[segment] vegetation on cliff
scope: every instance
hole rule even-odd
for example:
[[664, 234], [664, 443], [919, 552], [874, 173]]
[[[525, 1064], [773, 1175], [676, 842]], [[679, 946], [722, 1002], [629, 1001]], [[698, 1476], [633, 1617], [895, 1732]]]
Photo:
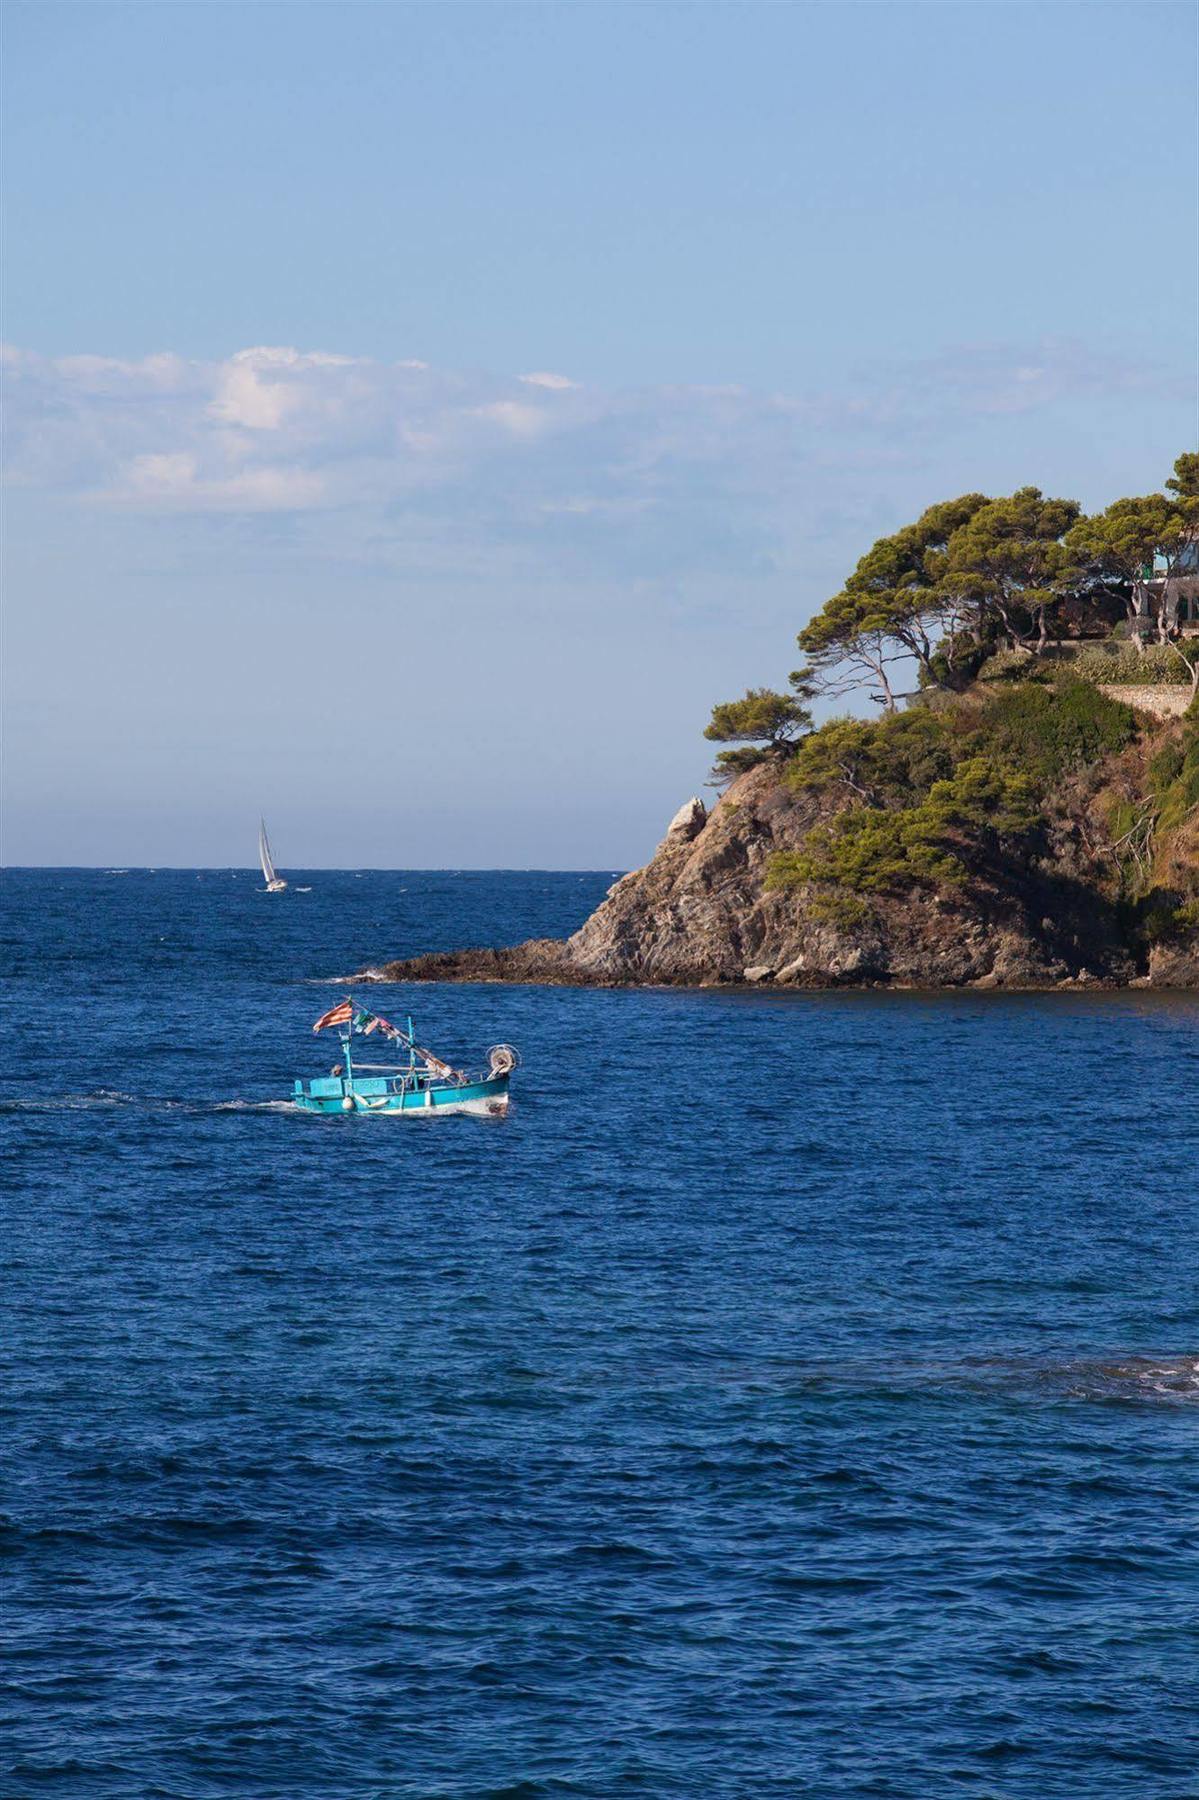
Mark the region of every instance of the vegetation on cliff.
[[704, 735], [708, 740], [736, 744], [738, 748], [719, 752], [715, 760], [715, 770], [721, 780], [730, 780], [768, 756], [778, 756], [790, 750], [798, 738], [812, 726], [812, 715], [804, 703], [813, 694], [807, 671], [799, 671], [790, 678], [791, 694], [784, 694], [765, 688], [749, 689], [742, 699], [716, 704]]
[[[972, 493], [927, 509], [913, 525], [878, 542], [799, 638], [810, 660], [782, 689], [756, 688], [715, 708], [705, 736], [722, 746], [714, 773], [724, 796], [710, 812], [697, 798], [680, 807], [651, 861], [622, 878], [570, 939], [432, 955], [386, 966], [389, 978], [611, 984], [773, 981], [779, 984], [1028, 987], [1100, 982], [1199, 987], [1199, 697], [1184, 718], [1155, 716], [1153, 707], [1180, 714], [1199, 681], [1199, 639], [1182, 636], [1177, 597], [1199, 592], [1188, 558], [1199, 531], [1199, 456], [1182, 458], [1162, 494], [1123, 501], [1087, 520], [1076, 504], [1026, 488], [999, 500]], [[862, 687], [882, 705], [875, 716], [832, 718], [814, 727], [810, 703]]]
[[1148, 802], [1141, 807], [1148, 823], [1134, 820], [1147, 844], [1146, 870], [1140, 905], [1141, 925], [1151, 942], [1182, 942], [1199, 944], [1199, 700], [1194, 701], [1179, 731], [1170, 735], [1148, 763]]
[[[764, 876], [768, 890], [804, 889], [812, 914], [848, 925], [869, 919], [879, 899], [928, 890], [942, 895], [1023, 890], [1048, 871], [1070, 868], [1117, 909], [1131, 946], [1187, 938], [1199, 929], [1199, 697], [1182, 725], [1155, 727], [1103, 688], [1179, 681], [1199, 688], [1199, 651], [1156, 618], [1159, 642], [1099, 641], [1066, 663], [1047, 654], [1052, 642], [1066, 637], [1119, 635], [1137, 582], [1155, 569], [1168, 579], [1199, 529], [1199, 456], [1181, 456], [1163, 494], [1121, 500], [1089, 519], [1074, 501], [1047, 498], [1031, 486], [1000, 500], [973, 493], [928, 508], [911, 526], [878, 541], [798, 639], [812, 664], [791, 679], [791, 696], [760, 689], [715, 709], [708, 737], [743, 742], [717, 760], [717, 782], [771, 758], [789, 789], [822, 798], [822, 810], [799, 846], [772, 854]], [[884, 710], [876, 719], [835, 718], [815, 729], [800, 702], [864, 687]], [[905, 663], [917, 684], [906, 696], [897, 691], [897, 672]]]
[[864, 916], [863, 895], [901, 894], [918, 885], [963, 890], [973, 877], [992, 885], [1018, 886], [1047, 847], [1046, 800], [1056, 781], [1123, 749], [1136, 736], [1135, 714], [1083, 681], [1069, 680], [1051, 685], [1020, 683], [987, 700], [966, 698], [935, 710], [925, 704], [875, 721], [837, 720], [803, 741], [785, 776], [797, 788], [842, 794], [845, 808], [814, 828], [800, 851], [779, 853], [771, 861], [767, 878], [772, 887], [809, 883], [821, 890], [812, 901], [821, 913], [846, 920]]
[[845, 790], [847, 808], [813, 830], [802, 851], [777, 855], [768, 875], [773, 886], [805, 880], [858, 893], [900, 891], [916, 882], [962, 886], [972, 869], [995, 872], [1032, 854], [1043, 819], [1041, 805], [1046, 785], [1054, 776], [1125, 744], [1135, 731], [1132, 711], [1080, 681], [1049, 690], [1031, 685], [1012, 689], [987, 706], [921, 709], [876, 721], [837, 721], [806, 739], [787, 771], [787, 779], [800, 788]]
[[1031, 485], [1001, 499], [973, 493], [935, 504], [910, 525], [878, 540], [860, 560], [842, 588], [799, 633], [798, 642], [811, 664], [791, 678], [792, 696], [756, 688], [742, 701], [716, 707], [708, 736], [742, 740], [748, 747], [721, 755], [717, 778], [737, 773], [779, 747], [773, 734], [735, 711], [752, 700], [760, 710], [863, 690], [891, 713], [905, 697], [898, 684], [906, 670], [920, 690], [961, 693], [998, 651], [1044, 657], [1052, 643], [1126, 630], [1146, 568], [1160, 571], [1156, 603], [1157, 675], [1199, 687], [1199, 659], [1171, 634], [1165, 605], [1170, 584], [1199, 535], [1199, 453], [1180, 455], [1162, 493], [1118, 500], [1100, 514], [1085, 518], [1077, 501], [1045, 496]]

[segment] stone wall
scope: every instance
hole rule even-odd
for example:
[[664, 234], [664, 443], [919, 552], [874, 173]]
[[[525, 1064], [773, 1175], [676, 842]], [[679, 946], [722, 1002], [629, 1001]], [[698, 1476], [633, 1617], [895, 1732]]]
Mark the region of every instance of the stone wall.
[[1186, 711], [1193, 697], [1189, 685], [1177, 684], [1145, 685], [1105, 685], [1099, 690], [1119, 701], [1164, 719], [1181, 717]]

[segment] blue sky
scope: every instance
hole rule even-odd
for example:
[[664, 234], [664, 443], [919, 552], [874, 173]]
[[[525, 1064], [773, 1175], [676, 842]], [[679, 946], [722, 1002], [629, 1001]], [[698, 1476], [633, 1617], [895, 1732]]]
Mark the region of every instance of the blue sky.
[[244, 864], [260, 809], [290, 864], [619, 867], [641, 861], [710, 761], [700, 733], [711, 703], [794, 666], [794, 635], [874, 537], [946, 494], [1034, 483], [1092, 504], [1157, 486], [1196, 436], [1196, 14], [1186, 5], [584, 5], [31, 5], [6, 8], [6, 861]]

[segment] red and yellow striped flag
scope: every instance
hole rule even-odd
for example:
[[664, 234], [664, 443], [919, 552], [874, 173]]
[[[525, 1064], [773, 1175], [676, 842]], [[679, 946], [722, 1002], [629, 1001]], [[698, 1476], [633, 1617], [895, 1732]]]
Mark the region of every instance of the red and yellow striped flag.
[[352, 1002], [348, 999], [335, 1006], [320, 1017], [313, 1026], [314, 1033], [328, 1027], [349, 1023], [353, 1014]]

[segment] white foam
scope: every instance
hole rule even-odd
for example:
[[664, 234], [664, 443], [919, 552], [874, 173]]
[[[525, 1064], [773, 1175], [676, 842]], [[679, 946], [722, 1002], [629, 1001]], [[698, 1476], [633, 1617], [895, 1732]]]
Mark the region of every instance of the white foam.
[[229, 1100], [212, 1103], [211, 1110], [218, 1112], [290, 1112], [298, 1110], [292, 1100], [270, 1100], [256, 1101], [236, 1098]]
[[384, 972], [377, 969], [369, 968], [350, 974], [341, 974], [329, 977], [305, 978], [304, 985], [322, 985], [349, 986], [355, 984], [388, 984], [391, 978]]

